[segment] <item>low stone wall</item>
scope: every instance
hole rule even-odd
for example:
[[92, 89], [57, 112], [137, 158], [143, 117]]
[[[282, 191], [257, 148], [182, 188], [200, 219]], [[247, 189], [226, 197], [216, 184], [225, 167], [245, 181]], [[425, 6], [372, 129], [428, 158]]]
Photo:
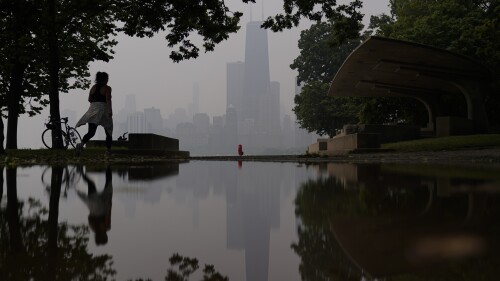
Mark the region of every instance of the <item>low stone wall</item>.
[[474, 122], [466, 118], [460, 117], [443, 116], [436, 118], [436, 136], [441, 137], [459, 135], [469, 135], [474, 133]]
[[341, 135], [347, 135], [356, 133], [360, 133], [379, 134], [378, 142], [383, 143], [396, 142], [401, 141], [418, 139], [420, 136], [420, 129], [418, 126], [410, 125], [393, 125], [371, 124], [358, 124], [354, 125], [346, 125], [343, 127]]

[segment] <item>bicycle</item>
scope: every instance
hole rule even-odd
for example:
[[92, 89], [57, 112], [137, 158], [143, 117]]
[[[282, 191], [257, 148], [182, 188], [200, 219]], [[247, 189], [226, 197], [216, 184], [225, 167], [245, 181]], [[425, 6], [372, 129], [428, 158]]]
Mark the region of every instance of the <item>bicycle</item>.
[[128, 134], [128, 132], [125, 132], [122, 136], [118, 137], [118, 139], [116, 140], [121, 141], [126, 141], [127, 139], [126, 134]]
[[[70, 144], [74, 149], [78, 143], [81, 143], [81, 136], [75, 128], [68, 125], [68, 117], [61, 118], [57, 121], [49, 116], [49, 121], [45, 125], [47, 129], [42, 133], [42, 141], [45, 146], [50, 149], [53, 148], [52, 139], [52, 131], [54, 130], [61, 131], [62, 136], [64, 140], [64, 148], [68, 148]], [[60, 129], [60, 126], [57, 126], [58, 123], [64, 125], [64, 129]]]
[[[61, 185], [64, 185], [64, 189], [60, 195], [67, 199], [68, 189], [74, 187], [80, 182], [81, 176], [83, 169], [81, 166], [72, 166], [66, 165], [63, 169], [62, 179], [61, 180]], [[45, 187], [45, 189], [50, 195], [51, 187], [52, 173], [53, 167], [47, 166], [44, 170], [41, 175], [41, 179], [42, 183]]]

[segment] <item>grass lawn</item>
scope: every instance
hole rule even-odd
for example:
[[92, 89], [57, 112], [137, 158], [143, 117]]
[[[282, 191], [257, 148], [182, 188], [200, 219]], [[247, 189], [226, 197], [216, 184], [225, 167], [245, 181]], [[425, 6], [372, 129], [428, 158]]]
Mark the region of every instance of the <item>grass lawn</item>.
[[467, 149], [500, 147], [500, 134], [490, 134], [488, 135], [480, 135], [458, 136], [442, 137], [400, 142], [383, 144], [382, 149], [389, 149], [397, 151], [432, 151], [455, 150]]
[[[78, 163], [83, 164], [107, 162], [139, 162], [163, 160], [182, 160], [175, 157], [163, 157], [152, 155], [141, 155], [124, 153], [114, 154], [108, 158], [105, 154], [105, 148], [86, 148], [81, 155], [82, 156], [76, 157], [74, 149], [61, 150], [55, 149], [27, 149], [7, 150], [7, 155], [0, 155], [0, 165], [17, 165], [21, 164], [25, 165], [36, 164], [76, 164]], [[119, 147], [115, 147], [112, 149], [116, 152], [128, 150], [125, 148]]]

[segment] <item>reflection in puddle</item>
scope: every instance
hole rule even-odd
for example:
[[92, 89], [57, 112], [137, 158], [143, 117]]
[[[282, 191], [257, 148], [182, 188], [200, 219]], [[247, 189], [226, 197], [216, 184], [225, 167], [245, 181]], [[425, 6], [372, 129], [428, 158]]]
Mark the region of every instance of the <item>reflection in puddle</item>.
[[[500, 183], [500, 174], [493, 170], [431, 166], [377, 165], [360, 165], [327, 163], [316, 167], [323, 177], [303, 184], [298, 192], [296, 200], [296, 212], [302, 223], [298, 230], [300, 240], [292, 246], [302, 259], [303, 273], [320, 274], [343, 280], [355, 280], [377, 278], [400, 280], [398, 276], [412, 274], [412, 280], [496, 280], [500, 271], [496, 265], [500, 265], [498, 238], [500, 230], [496, 223], [500, 217]], [[482, 265], [484, 270], [476, 271]], [[438, 276], [445, 279], [432, 279]], [[462, 278], [469, 275], [471, 279]]]
[[95, 241], [96, 245], [102, 245], [108, 243], [108, 237], [107, 233], [111, 228], [111, 214], [113, 190], [111, 169], [108, 165], [105, 172], [105, 181], [104, 188], [98, 192], [94, 182], [87, 174], [83, 172], [83, 168], [80, 169], [83, 181], [87, 183], [87, 192], [85, 193], [79, 190], [77, 192], [79, 198], [85, 203], [89, 210], [88, 220], [90, 228], [95, 233]]
[[0, 262], [0, 280], [106, 280], [114, 276], [116, 272], [112, 266], [112, 257], [108, 255], [94, 255], [89, 252], [88, 241], [88, 230], [85, 225], [62, 223], [58, 222], [60, 197], [64, 171], [62, 167], [53, 167], [51, 171], [48, 208], [37, 199], [31, 198], [25, 201], [18, 200], [17, 171], [16, 167], [7, 167], [6, 172], [7, 206], [0, 211], [0, 254], [2, 258]]
[[500, 225], [500, 172], [496, 170], [420, 165], [361, 165], [330, 163], [315, 165], [275, 163], [194, 162], [135, 165], [6, 168], [0, 174], [0, 280], [149, 280], [200, 280], [205, 272], [218, 280], [264, 281], [269, 280], [497, 280], [500, 273]]

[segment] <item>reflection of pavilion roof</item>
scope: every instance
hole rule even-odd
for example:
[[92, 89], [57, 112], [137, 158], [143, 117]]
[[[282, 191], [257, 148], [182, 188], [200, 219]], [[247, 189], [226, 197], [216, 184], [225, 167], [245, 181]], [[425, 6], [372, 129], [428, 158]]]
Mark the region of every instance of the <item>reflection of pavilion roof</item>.
[[[486, 118], [480, 115], [484, 113], [482, 102], [478, 103], [482, 93], [481, 87], [491, 80], [491, 74], [483, 65], [467, 57], [444, 50], [424, 45], [379, 37], [371, 37], [353, 51], [339, 70], [333, 80], [328, 95], [337, 96], [364, 97], [380, 97], [384, 96], [395, 97], [412, 97], [422, 101], [429, 111], [433, 110], [435, 95], [450, 94], [464, 95], [468, 108], [468, 118], [473, 120]], [[430, 112], [434, 117], [436, 112]]]
[[429, 268], [445, 268], [446, 263], [451, 261], [456, 262], [489, 254], [497, 256], [500, 251], [500, 245], [497, 241], [498, 231], [491, 227], [497, 219], [497, 209], [499, 197], [494, 195], [500, 190], [498, 174], [493, 169], [490, 173], [483, 168], [435, 166], [422, 165], [418, 166], [409, 166], [397, 164], [385, 164], [380, 166], [328, 163], [327, 168], [328, 174], [351, 184], [357, 184], [367, 189], [386, 188], [394, 190], [400, 188], [411, 190], [419, 189], [429, 194], [427, 202], [414, 196], [411, 200], [416, 205], [410, 209], [379, 213], [375, 215], [365, 214], [354, 215], [334, 214], [329, 218], [330, 228], [343, 252], [358, 269], [370, 277], [376, 278], [420, 271]]

